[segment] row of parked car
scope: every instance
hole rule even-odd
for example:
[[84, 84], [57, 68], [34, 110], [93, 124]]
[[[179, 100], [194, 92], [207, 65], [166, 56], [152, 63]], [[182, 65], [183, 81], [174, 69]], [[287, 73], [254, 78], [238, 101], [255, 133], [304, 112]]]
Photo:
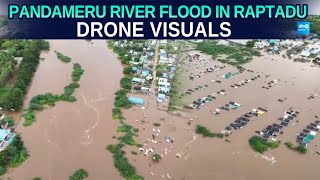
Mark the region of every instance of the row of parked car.
[[194, 101], [190, 104], [184, 107], [190, 109], [194, 109], [198, 108], [198, 109], [205, 104], [214, 100], [215, 98], [216, 100], [216, 96], [221, 95], [226, 95], [226, 91], [225, 90], [221, 90], [216, 93], [212, 93], [212, 94], [205, 97], [200, 98]]
[[241, 105], [241, 104], [231, 101], [230, 102], [226, 104], [223, 106], [221, 106], [214, 111], [212, 111], [210, 112], [214, 115], [216, 115], [220, 114], [220, 113], [222, 110], [227, 111], [231, 110], [229, 109], [234, 109], [234, 110], [239, 108]]
[[302, 145], [306, 145], [308, 143], [312, 140], [313, 140], [318, 131], [319, 131], [320, 127], [320, 121], [318, 120], [315, 121], [307, 125], [306, 128], [303, 129], [302, 132], [298, 133], [296, 140], [296, 142]]
[[259, 77], [260, 79], [260, 75], [256, 75], [258, 76], [254, 76], [254, 77], [250, 79], [246, 79], [239, 82], [233, 85], [230, 86], [233, 88], [239, 88], [246, 85], [247, 84], [252, 82], [258, 79]]
[[232, 130], [237, 130], [242, 128], [247, 125], [250, 121], [252, 117], [257, 117], [262, 115], [268, 111], [267, 109], [260, 107], [257, 109], [253, 109], [253, 110], [246, 113], [240, 117], [236, 119], [233, 123], [230, 123], [230, 125], [225, 127], [225, 129], [221, 132], [226, 133], [231, 133]]
[[288, 124], [296, 118], [300, 112], [291, 110], [289, 110], [284, 113], [283, 117], [277, 119], [281, 122], [279, 123], [273, 123], [272, 125], [268, 125], [265, 129], [264, 128], [261, 132], [257, 131], [262, 137], [262, 138], [267, 139], [271, 136], [276, 137], [277, 137], [278, 133], [282, 134], [283, 132], [283, 128], [287, 126], [288, 126]]

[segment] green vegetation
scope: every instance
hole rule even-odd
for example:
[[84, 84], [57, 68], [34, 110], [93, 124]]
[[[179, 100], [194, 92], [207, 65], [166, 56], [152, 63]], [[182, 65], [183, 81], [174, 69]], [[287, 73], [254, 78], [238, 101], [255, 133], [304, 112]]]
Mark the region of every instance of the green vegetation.
[[131, 90], [132, 84], [132, 77], [126, 76], [122, 78], [120, 82], [120, 84], [122, 88], [127, 90]]
[[307, 153], [307, 150], [304, 146], [300, 145], [296, 147], [295, 150], [303, 154]]
[[254, 136], [249, 139], [249, 143], [253, 150], [254, 149], [257, 153], [258, 151], [261, 155], [262, 154], [267, 151], [269, 150], [267, 149], [274, 149], [278, 147], [279, 146], [279, 142], [269, 142], [266, 140], [258, 136]]
[[291, 142], [286, 142], [285, 144], [289, 149], [294, 150], [302, 154], [306, 154], [307, 152], [307, 148], [306, 150], [305, 146], [301, 145], [299, 145], [295, 147], [294, 146]]
[[0, 126], [7, 124], [8, 124], [8, 127], [13, 127], [15, 125], [15, 121], [10, 117], [9, 116], [5, 116], [1, 121], [0, 119]]
[[214, 133], [210, 131], [210, 130], [203, 126], [199, 125], [197, 125], [196, 128], [196, 134], [200, 134], [204, 137], [208, 137], [212, 138], [214, 137], [223, 138], [224, 136], [224, 134], [220, 133]]
[[20, 165], [27, 159], [28, 155], [26, 147], [25, 147], [21, 138], [19, 135], [17, 135], [10, 145], [4, 150], [0, 152], [0, 175], [2, 175], [6, 173], [8, 167], [17, 167]]
[[67, 63], [71, 62], [71, 58], [65, 55], [64, 55], [61, 53], [57, 51], [55, 51], [56, 54], [58, 59], [62, 61], [63, 62]]
[[34, 177], [33, 180], [41, 180], [41, 177]]
[[38, 95], [32, 98], [29, 104], [29, 106], [26, 110], [24, 114], [24, 117], [25, 121], [23, 125], [26, 126], [30, 126], [36, 119], [36, 117], [34, 111], [41, 111], [45, 109], [47, 105], [49, 106], [53, 106], [59, 101], [63, 101], [72, 102], [76, 101], [76, 99], [73, 95], [75, 89], [81, 87], [78, 83], [84, 71], [81, 67], [80, 64], [77, 63], [73, 65], [72, 80], [72, 81], [69, 85], [64, 88], [64, 93], [59, 95], [55, 95], [51, 93], [49, 93]]
[[291, 142], [285, 142], [284, 144], [290, 149], [294, 149], [293, 145], [294, 146]]
[[253, 56], [261, 56], [260, 52], [257, 51], [252, 49], [245, 46], [230, 42], [229, 45], [226, 45], [218, 44], [218, 41], [207, 40], [199, 43], [197, 43], [197, 45], [196, 49], [204, 53], [211, 55], [213, 59], [216, 59], [221, 62], [236, 66], [242, 65], [252, 60]]
[[131, 151], [131, 154], [136, 155], [137, 155], [139, 154], [135, 151]]
[[318, 15], [311, 15], [307, 17], [307, 21], [310, 21], [311, 25], [310, 29], [312, 33], [315, 33], [319, 35], [320, 33], [320, 16]]
[[[128, 101], [127, 93], [131, 91], [132, 85], [131, 66], [125, 66], [123, 70], [124, 77], [120, 80], [121, 89], [115, 93], [115, 98], [114, 107], [112, 111], [112, 116], [114, 120], [119, 120], [121, 124], [117, 129], [117, 132], [124, 133], [124, 135], [117, 138], [120, 143], [108, 145], [107, 148], [113, 155], [114, 165], [118, 170], [122, 176], [129, 180], [143, 180], [143, 177], [136, 174], [135, 167], [130, 164], [125, 156], [125, 152], [120, 149], [126, 144], [133, 146], [141, 147], [142, 145], [135, 142], [134, 137], [138, 131], [140, 130], [125, 123], [124, 120], [125, 120], [122, 114], [122, 108], [128, 109], [132, 107], [132, 104]], [[107, 41], [108, 47], [113, 49], [113, 51], [117, 53], [120, 60], [122, 64], [127, 65], [132, 58], [130, 51], [131, 50], [139, 52], [142, 52], [143, 47], [139, 46], [136, 46], [136, 43], [140, 43], [144, 44], [145, 40], [136, 40], [132, 41], [119, 41], [127, 45], [123, 47], [114, 46], [114, 41]], [[137, 153], [131, 150], [131, 154], [136, 155]], [[138, 55], [134, 58], [139, 61]]]
[[84, 169], [80, 169], [76, 171], [75, 171], [73, 175], [69, 177], [69, 180], [82, 180], [88, 177], [89, 176], [88, 172]]
[[153, 125], [157, 127], [161, 126], [161, 124], [159, 123], [153, 123]]
[[153, 161], [158, 162], [163, 158], [157, 153], [155, 153], [155, 155], [154, 153], [152, 157]]
[[124, 155], [124, 153], [122, 150], [123, 144], [109, 144], [106, 149], [113, 155], [114, 165], [118, 170], [122, 176], [128, 180], [143, 180], [144, 178], [140, 176], [136, 173], [136, 171], [135, 167], [130, 164], [128, 160]]
[[[0, 106], [5, 110], [13, 110], [15, 111], [20, 110], [23, 104], [24, 95], [26, 94], [28, 86], [30, 85], [31, 81], [39, 63], [39, 57], [42, 50], [49, 50], [49, 43], [45, 41], [39, 40], [31, 40], [33, 41], [25, 40], [5, 40], [1, 39], [0, 42], [0, 75], [0, 88], [3, 87], [0, 91]], [[14, 82], [8, 87], [4, 87], [7, 83], [9, 79], [13, 76], [13, 72], [15, 72], [16, 77]], [[13, 57], [22, 57], [22, 60], [16, 70], [14, 70], [17, 64]]]
[[246, 42], [246, 47], [249, 48], [253, 48], [255, 44], [256, 41], [252, 40]]
[[182, 108], [185, 103], [183, 100], [183, 97], [181, 93], [178, 93], [183, 91], [182, 88], [180, 80], [183, 77], [179, 76], [181, 75], [181, 73], [180, 69], [178, 69], [172, 81], [173, 82], [172, 84], [171, 91], [168, 93], [170, 97], [170, 101], [169, 104], [168, 111], [173, 111], [177, 109], [178, 108]]

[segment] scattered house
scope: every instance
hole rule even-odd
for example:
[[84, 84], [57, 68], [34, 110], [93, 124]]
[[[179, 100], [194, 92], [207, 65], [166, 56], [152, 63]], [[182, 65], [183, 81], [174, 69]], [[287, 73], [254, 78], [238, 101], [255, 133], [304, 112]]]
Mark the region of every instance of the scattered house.
[[161, 86], [166, 87], [170, 87], [171, 86], [170, 81], [169, 83], [167, 78], [159, 78], [158, 85]]
[[151, 89], [147, 87], [141, 87], [141, 91], [147, 93], [147, 92], [151, 92]]
[[167, 73], [162, 73], [162, 77], [161, 75], [162, 78], [167, 78], [168, 77]]
[[302, 51], [300, 55], [303, 57], [307, 57], [310, 56], [310, 51], [307, 49], [306, 49]]
[[138, 70], [138, 68], [136, 67], [132, 67], [131, 70], [132, 73], [136, 73]]
[[144, 103], [144, 100], [140, 98], [137, 98], [132, 96], [128, 99], [130, 103], [131, 102], [133, 104], [140, 105], [141, 107]]
[[137, 78], [135, 76], [132, 80], [132, 82], [139, 83], [143, 81], [141, 78]]
[[0, 151], [2, 151], [12, 142], [16, 135], [15, 133], [11, 133], [10, 130], [6, 129], [0, 129]]
[[176, 59], [174, 57], [171, 57], [168, 59], [168, 63], [171, 64], [175, 63]]
[[168, 42], [167, 39], [162, 39], [164, 40], [160, 40], [160, 45], [167, 45]]
[[165, 98], [165, 94], [159, 93], [157, 97], [157, 102], [163, 102], [163, 101]]
[[152, 75], [150, 74], [146, 76], [146, 80], [150, 80], [149, 81], [153, 79]]
[[133, 60], [129, 62], [131, 65], [139, 65], [141, 63], [137, 62], [136, 62]]
[[147, 55], [143, 56], [141, 56], [140, 59], [140, 63], [144, 63], [147, 62], [147, 58], [148, 60]]
[[164, 93], [165, 94], [169, 93], [171, 88], [169, 87], [161, 87], [161, 85], [158, 89], [159, 94], [160, 93]]
[[143, 69], [141, 73], [141, 76], [148, 76], [150, 73], [149, 69]]
[[167, 53], [164, 49], [160, 49], [160, 58], [159, 63], [162, 64], [167, 64], [169, 62]]
[[153, 57], [155, 53], [153, 52], [147, 52], [147, 56], [149, 57]]
[[270, 39], [269, 41], [270, 45], [276, 45], [279, 41], [280, 40], [274, 39]]
[[314, 54], [315, 55], [319, 54], [320, 50], [319, 48], [313, 48], [310, 50], [310, 54]]
[[150, 40], [148, 44], [150, 46], [156, 46], [157, 40]]
[[173, 73], [177, 72], [176, 71], [176, 67], [175, 66], [171, 66], [170, 68], [170, 72]]

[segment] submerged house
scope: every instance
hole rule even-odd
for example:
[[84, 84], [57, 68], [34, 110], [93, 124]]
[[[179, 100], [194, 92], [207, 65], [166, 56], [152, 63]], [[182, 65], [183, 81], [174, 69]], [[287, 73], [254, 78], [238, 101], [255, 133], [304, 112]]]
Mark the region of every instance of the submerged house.
[[165, 94], [170, 92], [171, 88], [169, 87], [165, 87], [163, 86], [158, 88], [158, 92], [161, 93]]
[[165, 94], [159, 93], [157, 97], [157, 102], [163, 102], [163, 101], [165, 98]]
[[164, 49], [160, 49], [160, 58], [159, 63], [163, 64], [167, 64], [169, 62], [167, 53]]
[[141, 76], [148, 76], [150, 73], [151, 72], [147, 69], [143, 69], [141, 73]]
[[146, 54], [145, 56], [141, 56], [140, 59], [140, 63], [143, 63], [147, 62], [148, 57], [147, 56]]
[[0, 151], [4, 150], [14, 139], [16, 135], [15, 133], [11, 133], [10, 130], [6, 129], [0, 129]]
[[307, 57], [310, 56], [310, 51], [307, 49], [306, 49], [302, 51], [300, 55], [303, 57]]
[[140, 98], [137, 98], [132, 96], [128, 99], [130, 103], [131, 102], [133, 104], [140, 105], [141, 107], [144, 103], [144, 100]]

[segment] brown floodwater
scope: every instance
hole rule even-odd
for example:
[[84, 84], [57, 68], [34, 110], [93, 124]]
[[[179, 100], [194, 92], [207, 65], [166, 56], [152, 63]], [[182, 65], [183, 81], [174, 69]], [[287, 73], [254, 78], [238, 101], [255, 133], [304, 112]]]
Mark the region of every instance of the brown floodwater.
[[[160, 163], [153, 163], [150, 156], [146, 157], [141, 153], [137, 156], [131, 154], [130, 159], [137, 167], [139, 172], [147, 179], [167, 179], [167, 172], [174, 179], [228, 180], [285, 179], [317, 179], [320, 175], [318, 168], [320, 164], [320, 156], [314, 152], [320, 150], [319, 135], [308, 145], [309, 152], [305, 155], [301, 155], [286, 148], [283, 143], [287, 141], [295, 143], [296, 132], [301, 131], [309, 123], [315, 120], [314, 116], [319, 114], [320, 101], [319, 97], [312, 100], [306, 99], [311, 93], [320, 93], [320, 84], [317, 78], [320, 74], [320, 68], [311, 67], [311, 64], [296, 63], [276, 55], [266, 56], [257, 58], [243, 67], [253, 70], [255, 72], [244, 72], [227, 80], [221, 77], [228, 72], [237, 72], [237, 69], [229, 66], [217, 73], [208, 74], [192, 81], [188, 78], [190, 73], [196, 74], [214, 65], [224, 66], [224, 64], [211, 60], [209, 56], [204, 56], [208, 64], [201, 66], [199, 62], [183, 66], [184, 72], [179, 79], [183, 85], [182, 89], [194, 88], [198, 85], [208, 84], [210, 86], [185, 97], [184, 102], [188, 103], [223, 89], [227, 92], [227, 96], [218, 96], [217, 99], [205, 105], [199, 110], [190, 110], [182, 113], [183, 117], [173, 116], [163, 111], [159, 111], [155, 103], [144, 109], [136, 107], [125, 112], [128, 123], [140, 129], [138, 141], [144, 144], [145, 149], [152, 148], [164, 157]], [[283, 141], [278, 149], [268, 151], [264, 157], [254, 152], [248, 144], [248, 139], [255, 134], [255, 131], [260, 131], [268, 125], [277, 122], [277, 118], [282, 117], [284, 112], [290, 108], [301, 112], [296, 121], [284, 129], [284, 134], [278, 136], [278, 140]], [[213, 131], [219, 132], [241, 115], [258, 107], [266, 107], [269, 111], [262, 116], [253, 119], [243, 128], [235, 132], [227, 139], [231, 142], [227, 142], [223, 139], [205, 139], [199, 136], [194, 140], [194, 128], [196, 124], [204, 125]], [[234, 101], [243, 105], [239, 108], [228, 112], [223, 112], [217, 116], [211, 115], [211, 111], [229, 102]], [[242, 80], [251, 78], [259, 74], [261, 78], [238, 89], [229, 87]], [[152, 138], [153, 128], [161, 130], [161, 134], [155, 138], [159, 142], [155, 144], [146, 141]], [[280, 82], [268, 90], [261, 88], [274, 79], [280, 79]], [[164, 136], [174, 137], [176, 141], [172, 144], [168, 144], [162, 140]], [[161, 126], [155, 128], [152, 124], [160, 121]], [[180, 159], [174, 156], [179, 152], [184, 153]], [[277, 102], [279, 98], [288, 98], [283, 103]], [[189, 117], [193, 119], [191, 126], [187, 124]], [[221, 80], [221, 84], [210, 81], [217, 79]], [[139, 151], [138, 148], [128, 148], [131, 150]], [[164, 155], [166, 148], [171, 151]], [[149, 98], [145, 96], [145, 101]]]
[[67, 64], [58, 60], [54, 52], [56, 50], [72, 58], [73, 63], [80, 63], [85, 72], [78, 83], [82, 86], [76, 90], [74, 95], [78, 100], [73, 103], [63, 102], [59, 102], [54, 106], [37, 113], [37, 120], [31, 127], [23, 127], [22, 122], [17, 126], [16, 131], [22, 134], [22, 137], [30, 151], [30, 157], [18, 168], [10, 170], [8, 176], [14, 179], [31, 179], [36, 176], [49, 180], [67, 179], [74, 171], [80, 168], [86, 169], [90, 175], [88, 179], [120, 179], [119, 174], [114, 167], [111, 154], [105, 149], [106, 145], [117, 141], [111, 139], [116, 130], [117, 122], [112, 121], [112, 109], [115, 91], [119, 90], [119, 81], [122, 75], [122, 68], [115, 54], [107, 48], [105, 41], [93, 41], [92, 44], [87, 41], [76, 40], [50, 40], [51, 50], [40, 55], [46, 60], [40, 62], [39, 68], [35, 75], [25, 101], [25, 108], [33, 96], [49, 92], [54, 93], [62, 93], [64, 86], [68, 85], [71, 81], [72, 63]]
[[[250, 180], [289, 179], [293, 180], [308, 179], [317, 179], [320, 175], [318, 168], [320, 164], [320, 156], [314, 152], [320, 150], [319, 133], [309, 145], [309, 152], [305, 155], [301, 155], [286, 148], [283, 144], [277, 149], [268, 151], [265, 158], [256, 153], [249, 147], [248, 140], [256, 131], [260, 131], [268, 125], [277, 122], [277, 118], [282, 117], [284, 112], [291, 107], [299, 112], [298, 121], [284, 128], [284, 134], [278, 136], [278, 140], [295, 142], [296, 132], [300, 131], [309, 123], [315, 120], [314, 116], [320, 113], [320, 97], [310, 100], [306, 98], [313, 93], [320, 93], [320, 85], [319, 80], [320, 68], [312, 67], [308, 64], [296, 63], [276, 55], [268, 55], [256, 58], [244, 67], [255, 72], [244, 72], [227, 80], [221, 77], [228, 72], [237, 72], [236, 68], [228, 66], [221, 71], [196, 78], [192, 81], [188, 78], [190, 73], [196, 74], [214, 65], [224, 66], [224, 64], [211, 60], [209, 56], [205, 56], [207, 64], [202, 65], [198, 62], [183, 66], [184, 72], [179, 79], [183, 85], [182, 89], [194, 88], [198, 85], [208, 84], [209, 86], [184, 98], [183, 102], [190, 103], [194, 100], [223, 89], [227, 92], [226, 96], [221, 96], [197, 110], [189, 110], [182, 113], [182, 117], [175, 116], [162, 110], [162, 105], [157, 105], [155, 95], [134, 95], [144, 99], [148, 106], [144, 109], [136, 106], [123, 112], [127, 122], [140, 130], [135, 141], [144, 145], [144, 149], [153, 148], [154, 152], [164, 155], [162, 161], [157, 163], [152, 162], [151, 155], [145, 157], [138, 147], [125, 146], [125, 150], [130, 162], [137, 167], [138, 174], [144, 176], [146, 180], [161, 179], [168, 179], [167, 174], [173, 179], [198, 180]], [[80, 82], [81, 87], [74, 92], [78, 100], [74, 103], [59, 102], [56, 106], [36, 114], [38, 121], [28, 128], [19, 125], [17, 131], [22, 133], [22, 136], [32, 155], [21, 167], [11, 170], [9, 176], [14, 179], [29, 179], [35, 176], [40, 176], [44, 179], [67, 179], [77, 168], [86, 168], [90, 174], [88, 179], [122, 179], [114, 167], [111, 155], [105, 149], [105, 145], [116, 142], [111, 136], [115, 135], [117, 123], [111, 119], [111, 111], [115, 92], [119, 87], [119, 81], [122, 75], [122, 68], [115, 55], [107, 49], [104, 41], [96, 41], [92, 44], [84, 41], [50, 41], [52, 51], [42, 55], [45, 59], [40, 65], [26, 99], [26, 103], [35, 95], [48, 92], [61, 93], [64, 86], [71, 82], [70, 75], [73, 65], [60, 62], [56, 57], [52, 50], [59, 51], [73, 58], [73, 62], [79, 62], [85, 70]], [[269, 111], [263, 115], [252, 120], [243, 128], [232, 133], [227, 142], [223, 139], [205, 139], [194, 134], [194, 129], [197, 124], [203, 125], [214, 131], [219, 132], [241, 115], [259, 106], [266, 107]], [[240, 108], [214, 116], [209, 112], [229, 102], [233, 101], [243, 104]], [[262, 77], [238, 89], [229, 86], [257, 75]], [[280, 82], [268, 90], [261, 88], [274, 79], [280, 79]], [[147, 140], [152, 139], [153, 129], [162, 131], [155, 138], [158, 143], [153, 143]], [[174, 143], [168, 143], [164, 141], [164, 136], [174, 138]], [[283, 103], [277, 102], [279, 98], [287, 98]], [[176, 153], [183, 153], [181, 158], [176, 158]], [[217, 79], [221, 80], [221, 84], [210, 81]], [[160, 127], [155, 127], [152, 123], [161, 123]], [[192, 117], [191, 126], [186, 122]], [[266, 159], [274, 157], [274, 163]], [[140, 152], [134, 156], [130, 151]]]

